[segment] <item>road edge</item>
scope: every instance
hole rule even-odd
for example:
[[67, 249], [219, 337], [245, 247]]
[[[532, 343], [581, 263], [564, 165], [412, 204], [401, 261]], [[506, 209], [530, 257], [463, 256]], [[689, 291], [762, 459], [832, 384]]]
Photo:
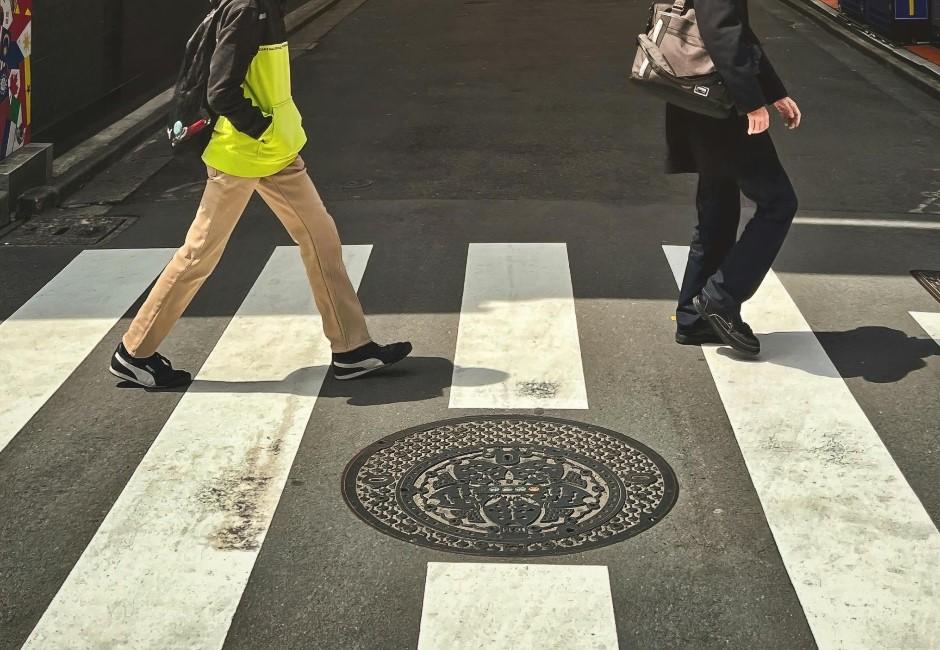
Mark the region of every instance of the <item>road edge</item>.
[[916, 56], [901, 48], [888, 43], [859, 29], [839, 12], [818, 0], [781, 0], [782, 3], [809, 18], [829, 33], [837, 36], [858, 50], [887, 67], [932, 96], [940, 99], [940, 68], [925, 61], [921, 63]]

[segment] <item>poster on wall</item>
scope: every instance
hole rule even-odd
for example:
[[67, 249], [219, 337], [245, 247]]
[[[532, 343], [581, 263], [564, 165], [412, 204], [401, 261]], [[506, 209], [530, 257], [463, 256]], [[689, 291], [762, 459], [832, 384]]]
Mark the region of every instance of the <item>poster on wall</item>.
[[31, 79], [30, 62], [32, 39], [31, 29], [32, 5], [33, 0], [0, 0], [0, 13], [2, 17], [0, 24], [0, 128], [2, 128], [2, 145], [0, 145], [0, 160], [30, 141], [31, 95]]

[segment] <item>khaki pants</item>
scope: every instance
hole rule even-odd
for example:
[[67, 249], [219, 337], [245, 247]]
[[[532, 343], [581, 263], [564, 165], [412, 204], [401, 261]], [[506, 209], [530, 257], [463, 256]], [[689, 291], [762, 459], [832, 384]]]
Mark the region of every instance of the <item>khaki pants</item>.
[[154, 353], [217, 264], [237, 223], [254, 192], [258, 192], [285, 227], [299, 247], [325, 332], [334, 352], [347, 352], [371, 341], [357, 295], [349, 279], [343, 262], [341, 245], [335, 225], [320, 198], [300, 156], [289, 167], [275, 175], [263, 178], [239, 178], [209, 168], [207, 186], [200, 206], [184, 243], [164, 270], [123, 338], [125, 347], [133, 357], [148, 357]]

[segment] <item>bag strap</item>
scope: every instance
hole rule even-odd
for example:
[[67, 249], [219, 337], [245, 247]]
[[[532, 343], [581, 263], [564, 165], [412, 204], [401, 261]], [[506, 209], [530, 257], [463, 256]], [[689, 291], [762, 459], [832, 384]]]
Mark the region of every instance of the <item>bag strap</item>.
[[686, 0], [675, 0], [672, 9], [677, 11], [680, 15], [684, 12], [686, 4]]

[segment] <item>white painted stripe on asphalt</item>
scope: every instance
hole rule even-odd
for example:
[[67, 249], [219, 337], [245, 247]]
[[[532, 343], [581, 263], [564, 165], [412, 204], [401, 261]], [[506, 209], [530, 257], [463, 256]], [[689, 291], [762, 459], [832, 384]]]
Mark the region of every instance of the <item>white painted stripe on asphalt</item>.
[[566, 244], [560, 243], [477, 243], [469, 247], [450, 401], [450, 408], [535, 409], [587, 409], [588, 405]]
[[617, 650], [618, 641], [607, 566], [582, 566], [515, 564], [429, 563], [423, 605], [418, 650], [474, 650], [504, 648], [516, 650], [559, 650], [573, 648], [588, 650]]
[[910, 312], [910, 315], [915, 319], [925, 332], [929, 335], [940, 345], [940, 313], [924, 312]]
[[831, 218], [797, 217], [792, 223], [799, 225], [857, 227], [893, 228], [900, 229], [940, 230], [940, 221], [926, 221], [904, 220], [848, 218]]
[[[332, 357], [296, 247], [277, 248], [200, 372], [168, 421], [28, 640], [27, 648], [221, 648], [231, 621], [262, 544]], [[344, 247], [344, 256], [353, 284], [358, 287], [372, 247], [368, 246]]]
[[4, 449], [20, 430], [59, 388], [118, 321], [159, 273], [172, 256], [173, 249], [147, 249], [129, 250], [115, 249], [84, 251], [18, 310], [0, 325], [0, 452]]
[[[760, 361], [740, 361], [713, 345], [703, 350], [781, 555], [820, 649], [934, 648], [940, 616], [940, 534], [780, 280], [771, 272], [754, 298], [745, 305], [743, 316], [759, 332], [773, 332], [760, 338], [764, 350]], [[681, 283], [689, 248], [664, 246], [665, 252], [677, 281]]]

